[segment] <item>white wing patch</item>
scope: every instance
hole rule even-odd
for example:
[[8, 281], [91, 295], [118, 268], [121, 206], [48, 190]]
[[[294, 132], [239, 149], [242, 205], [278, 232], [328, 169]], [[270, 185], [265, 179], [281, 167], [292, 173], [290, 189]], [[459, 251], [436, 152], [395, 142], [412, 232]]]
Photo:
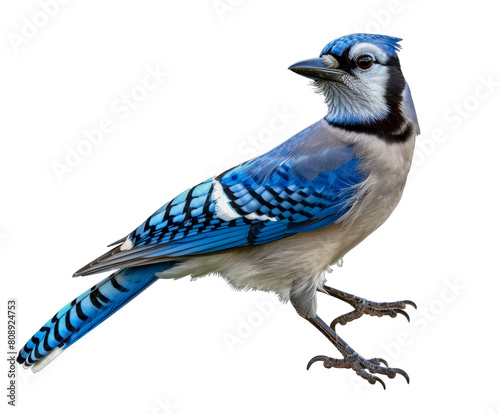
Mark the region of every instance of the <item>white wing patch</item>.
[[244, 216], [244, 217], [250, 220], [272, 221], [277, 221], [277, 218], [275, 217], [270, 217], [266, 215], [259, 215], [255, 213], [251, 213]]
[[120, 246], [120, 251], [125, 251], [131, 249], [133, 246], [133, 244], [130, 238], [127, 238], [124, 243]]
[[217, 216], [223, 220], [230, 221], [241, 217], [245, 217], [249, 220], [274, 221], [278, 220], [274, 217], [270, 217], [266, 215], [260, 215], [253, 212], [242, 216], [235, 211], [230, 205], [230, 200], [225, 194], [222, 187], [221, 183], [214, 178], [213, 181], [213, 196], [215, 204], [215, 209]]

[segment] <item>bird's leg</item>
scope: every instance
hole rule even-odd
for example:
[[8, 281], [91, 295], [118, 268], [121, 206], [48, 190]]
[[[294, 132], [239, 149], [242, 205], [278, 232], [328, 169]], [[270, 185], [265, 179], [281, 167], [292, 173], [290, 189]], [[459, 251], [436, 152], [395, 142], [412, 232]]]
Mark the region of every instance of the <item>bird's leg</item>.
[[336, 318], [331, 322], [330, 326], [332, 330], [335, 330], [335, 326], [339, 323], [342, 325], [359, 318], [365, 314], [382, 317], [380, 316], [388, 315], [391, 317], [395, 317], [399, 314], [404, 315], [409, 322], [410, 320], [409, 315], [403, 310], [408, 305], [412, 305], [416, 310], [417, 306], [413, 301], [407, 300], [392, 302], [373, 302], [357, 296], [347, 293], [341, 291], [325, 285], [323, 287], [325, 292], [329, 295], [345, 302], [354, 307], [354, 311], [347, 313]]
[[[402, 375], [409, 384], [409, 375], [404, 371], [397, 368], [389, 368], [387, 362], [380, 358], [365, 359], [356, 352], [341, 338], [317, 315], [310, 317], [304, 315], [299, 312], [299, 315], [306, 319], [326, 336], [330, 341], [339, 351], [343, 357], [342, 359], [333, 358], [322, 355], [317, 356], [311, 359], [307, 366], [307, 370], [315, 362], [322, 361], [325, 368], [344, 368], [353, 369], [356, 373], [371, 384], [374, 384], [379, 381], [385, 389], [385, 383], [377, 376], [371, 374], [378, 374], [385, 375], [390, 378], [394, 378], [398, 374]], [[381, 366], [382, 363], [386, 366]]]

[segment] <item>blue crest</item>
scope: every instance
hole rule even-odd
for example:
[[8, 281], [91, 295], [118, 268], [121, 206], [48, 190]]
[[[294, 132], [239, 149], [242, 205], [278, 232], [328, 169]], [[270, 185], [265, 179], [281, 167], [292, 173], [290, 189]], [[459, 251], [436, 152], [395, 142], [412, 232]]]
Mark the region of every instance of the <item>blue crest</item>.
[[328, 53], [336, 55], [340, 55], [348, 48], [358, 43], [371, 43], [377, 46], [390, 56], [396, 57], [398, 52], [401, 48], [398, 43], [403, 39], [384, 35], [374, 34], [358, 33], [344, 36], [330, 42], [324, 47], [320, 55], [321, 56]]

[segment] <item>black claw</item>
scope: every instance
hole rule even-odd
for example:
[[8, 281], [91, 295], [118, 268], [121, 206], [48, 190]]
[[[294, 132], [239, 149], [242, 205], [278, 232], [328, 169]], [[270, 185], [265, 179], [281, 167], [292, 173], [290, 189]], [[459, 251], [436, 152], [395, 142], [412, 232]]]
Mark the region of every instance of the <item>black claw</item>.
[[[380, 382], [383, 387], [384, 390], [386, 390], [386, 386], [382, 379], [378, 378], [380, 377], [374, 376], [373, 377], [376, 381]], [[375, 382], [372, 383], [375, 384]]]
[[395, 309], [394, 312], [395, 312], [402, 315], [406, 318], [409, 323], [410, 321], [410, 316], [407, 314], [408, 313], [400, 309]]
[[406, 380], [408, 384], [410, 383], [410, 379], [408, 374], [403, 370], [398, 368], [394, 368], [396, 369], [392, 369], [397, 373], [398, 373], [403, 376]]
[[[390, 368], [388, 364], [384, 359], [380, 358], [365, 359], [356, 352], [341, 338], [322, 320], [317, 315], [313, 318], [304, 317], [322, 332], [333, 344], [343, 356], [343, 358], [333, 358], [323, 355], [318, 355], [310, 359], [306, 368], [308, 371], [315, 362], [322, 361], [325, 368], [343, 368], [352, 369], [358, 375], [371, 384], [375, 384], [379, 382], [385, 390], [386, 388], [385, 382], [375, 374], [386, 376], [391, 379], [396, 377], [398, 374], [404, 377], [409, 385], [410, 380], [408, 374], [400, 368]], [[389, 315], [394, 318], [400, 313], [410, 322], [409, 315], [404, 311], [405, 305], [416, 305], [411, 301], [401, 301], [395, 302], [378, 304], [379, 310], [372, 302], [369, 308], [358, 309], [336, 319], [331, 323], [332, 329], [339, 321], [342, 325], [346, 322], [356, 319], [364, 313], [376, 316]]]
[[389, 367], [388, 362], [381, 358], [373, 358], [368, 361], [371, 362], [375, 364], [380, 365], [380, 363], [384, 364], [387, 367]]
[[[409, 376], [404, 370], [397, 368], [389, 368], [387, 361], [381, 358], [374, 358], [367, 360], [365, 360], [356, 354], [356, 361], [349, 361], [345, 359], [340, 360], [321, 355], [316, 356], [311, 359], [307, 365], [307, 371], [315, 362], [322, 361], [325, 368], [330, 368], [334, 367], [343, 368], [351, 368], [360, 376], [371, 384], [378, 382], [383, 386], [384, 390], [386, 390], [386, 386], [383, 380], [374, 374], [382, 374], [391, 379], [395, 378], [398, 374], [404, 377], [409, 385], [410, 380]], [[385, 367], [381, 365], [382, 363]]]
[[410, 300], [406, 300], [402, 302], [405, 304], [410, 305], [414, 307], [416, 309], [417, 309], [417, 305], [412, 301]]
[[387, 361], [381, 358], [378, 358], [379, 361], [383, 363], [386, 367], [389, 367], [389, 365]]
[[320, 361], [324, 362], [328, 357], [327, 356], [319, 355], [314, 357], [308, 362], [306, 370], [310, 370], [308, 369], [316, 362]]

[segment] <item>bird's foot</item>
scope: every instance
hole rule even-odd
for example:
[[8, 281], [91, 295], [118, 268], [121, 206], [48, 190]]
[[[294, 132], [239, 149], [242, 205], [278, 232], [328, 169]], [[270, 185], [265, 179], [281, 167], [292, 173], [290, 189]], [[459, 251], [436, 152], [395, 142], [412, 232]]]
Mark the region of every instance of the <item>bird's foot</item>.
[[337, 359], [322, 355], [317, 356], [311, 359], [307, 366], [307, 370], [314, 362], [321, 361], [326, 368], [346, 368], [354, 370], [358, 375], [372, 384], [379, 382], [385, 390], [385, 383], [377, 376], [372, 374], [386, 375], [389, 378], [395, 378], [397, 374], [402, 375], [409, 384], [409, 377], [406, 372], [398, 368], [390, 368], [385, 360], [380, 358], [365, 359], [356, 352], [327, 324], [317, 315], [311, 317], [300, 314], [321, 332], [323, 333], [342, 355], [343, 359]]
[[320, 355], [315, 357], [310, 360], [307, 366], [308, 370], [314, 362], [322, 361], [325, 368], [345, 368], [352, 369], [361, 377], [366, 380], [371, 384], [378, 382], [386, 389], [384, 381], [377, 376], [371, 374], [376, 374], [385, 375], [389, 378], [395, 378], [397, 374], [402, 375], [406, 380], [408, 384], [410, 381], [408, 374], [403, 370], [398, 368], [390, 368], [385, 360], [380, 358], [365, 359], [355, 352], [353, 352], [348, 354], [342, 359], [331, 358], [331, 357]]
[[403, 310], [408, 305], [413, 306], [416, 310], [417, 306], [413, 301], [406, 300], [391, 302], [375, 302], [347, 293], [338, 290], [327, 286], [324, 286], [325, 290], [329, 295], [337, 298], [349, 304], [354, 307], [354, 311], [342, 315], [334, 319], [330, 325], [330, 326], [334, 331], [337, 324], [345, 325], [347, 323], [359, 318], [364, 314], [381, 317], [387, 315], [393, 318], [400, 314], [410, 321], [408, 313]]

